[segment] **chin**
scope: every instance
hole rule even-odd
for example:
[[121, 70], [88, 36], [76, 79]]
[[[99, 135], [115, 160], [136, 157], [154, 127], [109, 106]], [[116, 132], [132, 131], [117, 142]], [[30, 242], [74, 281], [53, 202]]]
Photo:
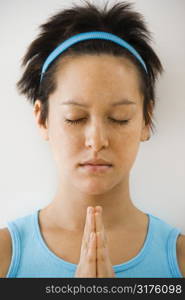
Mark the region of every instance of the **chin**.
[[104, 181], [99, 178], [93, 178], [95, 179], [89, 178], [91, 179], [84, 179], [76, 184], [75, 183], [76, 188], [82, 192], [83, 193], [90, 195], [99, 195], [104, 194], [110, 191], [114, 185], [115, 184], [111, 184], [108, 180]]

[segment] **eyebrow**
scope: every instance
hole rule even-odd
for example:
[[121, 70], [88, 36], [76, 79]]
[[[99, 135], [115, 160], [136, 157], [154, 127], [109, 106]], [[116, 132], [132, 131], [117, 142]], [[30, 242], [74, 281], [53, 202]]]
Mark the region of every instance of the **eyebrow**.
[[[62, 105], [73, 105], [83, 107], [89, 107], [89, 105], [77, 102], [73, 100], [67, 100], [69, 101], [64, 101], [59, 104]], [[136, 105], [136, 103], [127, 99], [122, 99], [124, 100], [120, 100], [119, 102], [112, 103], [111, 107], [112, 106], [125, 105], [130, 105], [132, 104]]]

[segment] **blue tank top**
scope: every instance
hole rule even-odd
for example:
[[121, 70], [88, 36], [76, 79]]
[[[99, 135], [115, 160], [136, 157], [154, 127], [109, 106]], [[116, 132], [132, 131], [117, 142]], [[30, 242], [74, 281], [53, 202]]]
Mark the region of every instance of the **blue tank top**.
[[[42, 236], [40, 229], [38, 217], [39, 209], [34, 212], [26, 216], [25, 216], [6, 223], [11, 236], [12, 242], [12, 256], [10, 265], [6, 277], [28, 278], [29, 277], [67, 278], [74, 277], [77, 265], [64, 260], [56, 255], [49, 249]], [[137, 255], [128, 261], [117, 265], [113, 265], [115, 276], [119, 278], [169, 278], [173, 278], [183, 277], [180, 271], [176, 254], [176, 242], [177, 238], [180, 233], [180, 230], [168, 224], [164, 221], [156, 217], [151, 214], [147, 213], [149, 220], [147, 234], [143, 246]]]

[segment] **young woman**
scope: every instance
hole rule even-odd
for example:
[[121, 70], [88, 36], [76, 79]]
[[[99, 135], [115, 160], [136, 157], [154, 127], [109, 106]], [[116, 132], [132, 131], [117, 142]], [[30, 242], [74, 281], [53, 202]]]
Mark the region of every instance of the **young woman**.
[[152, 119], [155, 103], [155, 85], [157, 76], [162, 72], [162, 64], [150, 44], [150, 35], [141, 15], [133, 10], [129, 3], [119, 2], [108, 9], [107, 5], [102, 9], [86, 2], [84, 6], [77, 5], [59, 12], [42, 25], [40, 34], [31, 44], [23, 60], [24, 72], [18, 83], [19, 90], [33, 103], [35, 119], [43, 139], [48, 141], [58, 170], [58, 187], [55, 195], [49, 205], [29, 215], [9, 222], [6, 228], [0, 229], [0, 277], [7, 277], [181, 277], [185, 276], [185, 236], [177, 229], [158, 218], [139, 209], [132, 203], [129, 186], [129, 174], [136, 158], [140, 142], [148, 141], [153, 125]]

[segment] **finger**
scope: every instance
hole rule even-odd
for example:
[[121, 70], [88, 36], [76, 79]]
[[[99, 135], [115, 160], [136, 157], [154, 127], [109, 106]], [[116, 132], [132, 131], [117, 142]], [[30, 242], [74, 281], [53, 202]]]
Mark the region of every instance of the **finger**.
[[94, 209], [93, 207], [89, 207], [87, 210], [86, 221], [84, 231], [84, 233], [82, 241], [82, 246], [83, 250], [87, 251], [89, 242], [90, 240], [90, 235], [92, 231], [93, 233], [95, 225], [94, 218], [94, 212], [93, 214]]
[[100, 206], [96, 206], [95, 211], [95, 222], [96, 232], [100, 232], [103, 228], [101, 227], [103, 227], [102, 216], [102, 207]]
[[89, 216], [91, 208], [89, 207], [87, 207], [86, 216], [84, 230], [82, 239], [81, 250], [81, 255], [79, 256], [82, 256], [84, 249], [87, 249], [88, 245], [87, 238], [88, 232], [89, 222], [90, 214]]
[[97, 273], [96, 266], [96, 237], [95, 232], [92, 232], [90, 238], [88, 248], [87, 255], [82, 257], [78, 265], [75, 273], [75, 277], [79, 277], [88, 278], [88, 277], [92, 278], [96, 278]]
[[104, 243], [103, 234], [99, 232], [97, 234], [97, 277], [102, 278], [107, 277], [111, 277], [109, 278], [115, 277], [115, 273], [111, 262], [107, 245], [104, 246]]
[[88, 234], [92, 231], [94, 231], [94, 218], [93, 216], [94, 212], [94, 208], [92, 207], [88, 207], [86, 215], [86, 218], [84, 232], [84, 236], [90, 235]]
[[96, 223], [96, 227], [97, 245], [97, 259], [98, 273], [101, 274], [103, 273], [102, 267], [105, 262], [105, 248], [106, 248], [104, 236], [104, 228], [102, 218], [102, 209], [100, 209], [96, 207], [95, 219]]
[[89, 206], [88, 208], [87, 206], [86, 215], [85, 221], [84, 232], [84, 236], [87, 234], [88, 230], [89, 220], [90, 212], [92, 209], [93, 208]]
[[97, 239], [97, 271], [98, 277], [103, 277], [103, 276], [106, 272], [106, 259], [107, 261], [106, 253], [103, 241], [102, 232], [98, 232], [96, 233]]
[[90, 209], [88, 213], [87, 222], [87, 229], [86, 234], [88, 242], [89, 241], [91, 232], [94, 232], [95, 231], [95, 227], [94, 212], [94, 208], [92, 207], [90, 207]]
[[103, 222], [102, 213], [102, 207], [100, 206], [96, 206], [95, 219], [95, 224], [96, 232], [102, 232], [103, 234], [104, 243], [108, 242], [107, 241], [106, 237], [105, 230]]
[[96, 275], [96, 236], [95, 232], [91, 232], [89, 243], [89, 245], [87, 255], [87, 259], [88, 263], [91, 265], [91, 269]]

